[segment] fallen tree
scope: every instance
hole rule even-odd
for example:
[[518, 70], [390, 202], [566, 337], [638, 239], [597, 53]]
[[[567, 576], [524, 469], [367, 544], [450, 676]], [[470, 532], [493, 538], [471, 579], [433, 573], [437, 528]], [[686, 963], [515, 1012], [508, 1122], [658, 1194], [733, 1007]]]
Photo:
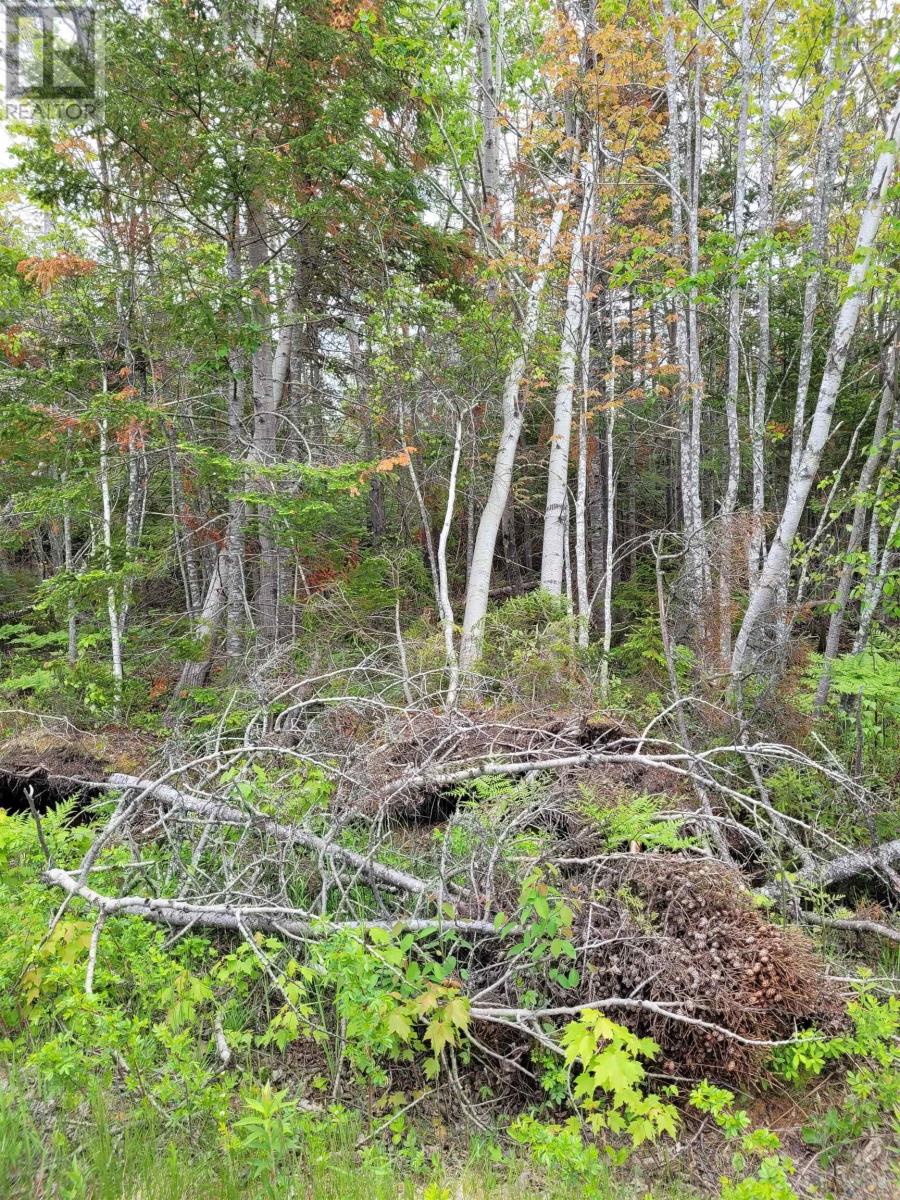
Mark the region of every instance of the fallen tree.
[[[203, 928], [249, 941], [266, 934], [297, 950], [350, 937], [377, 952], [378, 939], [412, 938], [422, 961], [454, 961], [470, 1017], [481, 1029], [482, 1053], [519, 1060], [515, 1037], [545, 1049], [557, 1046], [553, 1025], [587, 1007], [615, 1010], [637, 1031], [655, 1037], [671, 1072], [750, 1079], [761, 1069], [766, 1047], [788, 1041], [804, 1028], [837, 1029], [844, 1003], [801, 931], [772, 924], [754, 903], [751, 885], [790, 899], [786, 912], [801, 922], [803, 887], [841, 881], [892, 862], [895, 850], [849, 852], [829, 836], [774, 808], [765, 785], [766, 773], [787, 762], [808, 767], [813, 761], [791, 746], [737, 740], [696, 752], [644, 730], [578, 717], [510, 721], [481, 713], [413, 713], [352, 702], [323, 709], [286, 744], [262, 737], [170, 767], [156, 779], [114, 773], [106, 782], [122, 796], [79, 867], [48, 866], [45, 881], [96, 913], [92, 963], [106, 921], [129, 915], [181, 932]], [[607, 794], [611, 808], [649, 790], [665, 800], [644, 835], [617, 844], [603, 833], [584, 797]], [[115, 889], [97, 887], [91, 877], [107, 850], [123, 840], [144, 851], [141, 887], [122, 874]], [[290, 798], [290, 772], [321, 771], [329, 763], [334, 788], [325, 800], [297, 808]], [[717, 843], [705, 836], [712, 818], [745, 874], [716, 859]], [[819, 769], [824, 780], [859, 797], [862, 789], [832, 764]], [[698, 770], [715, 810], [699, 811], [692, 782]], [[266, 967], [275, 987], [279, 967]]]
[[257, 812], [238, 809], [223, 803], [204, 800], [165, 784], [144, 781], [137, 777], [121, 774], [112, 774], [108, 781], [112, 787], [146, 792], [148, 796], [161, 801], [175, 810], [196, 814], [213, 824], [248, 827], [274, 838], [287, 847], [297, 846], [314, 851], [323, 859], [331, 859], [371, 880], [414, 894], [422, 894], [428, 890], [428, 883], [414, 876], [384, 865], [366, 856], [296, 826], [284, 824]]

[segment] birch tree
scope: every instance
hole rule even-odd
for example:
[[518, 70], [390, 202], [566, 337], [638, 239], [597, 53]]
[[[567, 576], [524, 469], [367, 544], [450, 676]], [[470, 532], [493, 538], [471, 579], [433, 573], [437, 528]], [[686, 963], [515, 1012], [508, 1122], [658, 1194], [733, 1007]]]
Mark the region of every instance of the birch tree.
[[565, 546], [568, 538], [567, 506], [568, 476], [576, 368], [583, 323], [582, 317], [585, 300], [584, 246], [591, 233], [594, 200], [590, 174], [585, 160], [582, 169], [582, 206], [573, 236], [561, 343], [553, 429], [551, 438], [541, 560], [541, 586], [552, 595], [560, 595], [562, 589]]
[[732, 523], [738, 496], [741, 452], [738, 412], [738, 400], [740, 377], [742, 288], [740, 282], [740, 256], [744, 248], [747, 138], [751, 79], [750, 12], [749, 0], [742, 0], [739, 50], [740, 76], [740, 92], [735, 153], [735, 174], [733, 214], [734, 252], [735, 259], [729, 293], [727, 388], [725, 403], [728, 450], [727, 480], [720, 511], [721, 531], [719, 594], [719, 633], [720, 653], [723, 661], [729, 661], [731, 650], [731, 568], [733, 540]]
[[[692, 284], [686, 297], [680, 291], [674, 295], [672, 303], [676, 364], [678, 371], [676, 390], [679, 417], [680, 489], [686, 552], [686, 593], [688, 605], [696, 621], [701, 609], [704, 590], [704, 564], [703, 527], [700, 491], [700, 425], [702, 413], [703, 390], [698, 339], [697, 288]], [[683, 256], [684, 214], [686, 209], [688, 232], [688, 271], [695, 276], [699, 265], [699, 175], [702, 159], [700, 55], [697, 50], [692, 83], [692, 105], [682, 104], [679, 61], [676, 47], [675, 16], [671, 0], [663, 0], [663, 10], [667, 105], [667, 124], [673, 256], [677, 259]], [[686, 154], [684, 143], [683, 114], [688, 117], [693, 140], [691, 152]]]
[[591, 407], [591, 375], [590, 282], [592, 275], [592, 257], [589, 252], [586, 262], [585, 275], [585, 292], [582, 298], [579, 355], [581, 372], [578, 415], [578, 446], [575, 503], [574, 507], [578, 645], [582, 649], [586, 649], [589, 641], [590, 615], [587, 521], [588, 449], [589, 414]]
[[843, 299], [837, 315], [809, 434], [798, 467], [789, 480], [785, 506], [757, 584], [751, 595], [735, 645], [731, 667], [733, 679], [739, 688], [745, 672], [752, 638], [760, 620], [775, 602], [781, 579], [788, 568], [794, 539], [830, 433], [836, 400], [851, 344], [865, 296], [865, 283], [888, 189], [892, 180], [897, 151], [895, 143], [900, 127], [900, 102], [898, 98], [888, 118], [884, 141], [873, 170], [860, 223], [851, 266], [847, 276]]
[[752, 522], [748, 551], [748, 573], [751, 589], [755, 586], [761, 567], [764, 548], [765, 476], [765, 424], [771, 349], [770, 344], [770, 296], [772, 197], [773, 148], [771, 134], [772, 46], [773, 12], [769, 8], [763, 26], [759, 168], [758, 232], [761, 246], [757, 288], [758, 314], [758, 340], [756, 356], [756, 383], [751, 412]]
[[504, 380], [501, 400], [502, 428], [494, 462], [490, 490], [478, 524], [467, 587], [460, 655], [460, 670], [464, 676], [474, 671], [480, 653], [488, 604], [492, 566], [500, 525], [511, 487], [514, 465], [525, 412], [520, 396], [520, 388], [537, 328], [541, 301], [552, 257], [568, 206], [571, 183], [567, 182], [562, 188], [540, 245], [534, 276], [526, 297], [518, 348]]
[[[886, 461], [880, 473], [875, 493], [867, 543], [865, 576], [860, 606], [860, 616], [852, 647], [852, 654], [859, 654], [868, 643], [876, 611], [881, 600], [893, 557], [896, 553], [898, 531], [900, 527], [900, 502], [890, 503], [888, 496], [896, 490], [896, 474], [900, 460], [900, 391], [896, 374], [900, 357], [895, 345], [893, 363], [895, 400], [889, 435], [890, 447]], [[883, 518], [887, 527], [883, 544], [881, 540]]]
[[[882, 392], [871, 442], [856, 487], [850, 530], [828, 627], [821, 674], [815, 694], [814, 707], [819, 712], [827, 702], [830, 689], [833, 663], [838, 653], [848, 603], [857, 568], [857, 555], [863, 540], [866, 516], [869, 509], [869, 494], [879, 468], [884, 441], [895, 406], [897, 389], [897, 342], [896, 336], [884, 354]], [[873, 510], [871, 520], [877, 523], [877, 514]]]

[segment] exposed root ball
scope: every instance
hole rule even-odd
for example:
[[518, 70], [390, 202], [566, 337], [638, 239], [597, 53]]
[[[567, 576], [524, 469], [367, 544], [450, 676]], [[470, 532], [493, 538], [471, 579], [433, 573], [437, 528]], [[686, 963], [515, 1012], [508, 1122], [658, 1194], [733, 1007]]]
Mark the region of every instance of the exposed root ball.
[[[798, 931], [775, 927], [756, 906], [737, 875], [717, 864], [674, 855], [639, 855], [621, 857], [574, 884], [573, 893], [582, 899], [576, 910], [576, 941], [582, 951], [582, 980], [577, 999], [588, 1002], [610, 996], [633, 996], [658, 1002], [681, 1002], [683, 1013], [726, 1028], [746, 1038], [778, 1041], [809, 1025], [835, 1033], [844, 1021], [845, 999], [825, 977], [822, 965], [808, 940]], [[767, 1054], [766, 1048], [744, 1045], [715, 1032], [647, 1013], [622, 1019], [658, 1040], [669, 1070], [692, 1076], [723, 1076], [746, 1082], [757, 1075]], [[571, 992], [561, 993], [561, 1002], [572, 1004]]]
[[[354, 799], [354, 806], [367, 817], [439, 821], [447, 818], [458, 804], [459, 788], [457, 781], [442, 782], [442, 774], [456, 775], [478, 765], [493, 762], [526, 763], [538, 772], [543, 762], [589, 752], [613, 749], [625, 752], [637, 744], [637, 734], [612, 720], [583, 714], [558, 715], [542, 711], [508, 720], [500, 713], [476, 710], [447, 713], [417, 713], [414, 723], [401, 718], [387, 727], [381, 726], [354, 767], [353, 776], [367, 784]], [[346, 743], [345, 713], [336, 710], [318, 731], [327, 743], [331, 735], [337, 743]]]

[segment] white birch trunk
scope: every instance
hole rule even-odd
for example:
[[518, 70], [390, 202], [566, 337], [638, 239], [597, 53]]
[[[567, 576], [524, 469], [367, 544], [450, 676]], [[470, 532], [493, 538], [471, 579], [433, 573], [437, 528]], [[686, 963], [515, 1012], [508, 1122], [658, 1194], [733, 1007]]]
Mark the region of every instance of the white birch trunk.
[[[261, 332], [258, 347], [253, 351], [251, 372], [254, 410], [253, 451], [255, 460], [262, 465], [271, 465], [275, 459], [277, 443], [277, 407], [273, 377], [273, 345], [269, 301], [268, 244], [268, 226], [264, 209], [256, 201], [247, 204], [247, 254], [258, 294], [252, 305], [253, 317]], [[279, 555], [273, 511], [268, 505], [260, 503], [257, 507], [259, 551], [257, 606], [259, 640], [265, 647], [278, 639], [278, 595]], [[271, 487], [271, 482], [265, 481], [260, 486]]]
[[[699, 489], [699, 419], [702, 403], [702, 382], [696, 380], [694, 372], [699, 369], [699, 348], [696, 344], [696, 288], [693, 301], [678, 293], [673, 300], [675, 355], [678, 372], [676, 391], [679, 418], [680, 486], [683, 525], [686, 539], [687, 607], [695, 619], [701, 608], [703, 581], [701, 534], [702, 530]], [[698, 206], [694, 183], [700, 157], [695, 153], [689, 180], [681, 134], [681, 99], [672, 0], [663, 0], [664, 42], [668, 112], [667, 125], [673, 256], [678, 260], [683, 254], [684, 217], [685, 200], [682, 189], [687, 184], [690, 197], [688, 209], [690, 271], [694, 271], [694, 260], [699, 258]], [[695, 117], [699, 104], [699, 75], [695, 79]]]
[[[141, 537], [146, 509], [147, 487], [147, 475], [144, 451], [133, 429], [129, 427], [128, 440], [128, 484], [125, 527], [124, 559], [126, 570], [134, 560]], [[119, 611], [119, 624], [123, 634], [126, 629], [132, 594], [131, 584], [126, 572], [123, 582]]]
[[815, 313], [825, 264], [824, 259], [831, 202], [842, 134], [841, 112], [846, 85], [846, 73], [837, 92], [833, 85], [841, 5], [839, 3], [823, 69], [825, 96], [822, 113], [818, 152], [813, 183], [811, 228], [807, 253], [809, 272], [804, 291], [804, 300], [798, 369], [798, 381], [793, 422], [789, 478], [794, 475], [799, 465], [804, 442], [806, 407], [812, 370]]
[[[244, 479], [234, 482], [229, 504], [229, 511], [226, 535], [227, 593], [225, 647], [227, 659], [234, 664], [238, 662], [243, 652], [243, 630], [247, 605], [247, 594], [244, 566], [246, 504], [238, 494], [245, 486]], [[246, 356], [239, 344], [229, 352], [229, 364], [232, 376], [228, 400], [229, 452], [235, 462], [242, 457], [243, 424], [246, 406]], [[240, 219], [236, 204], [231, 214], [230, 227], [226, 250], [226, 267], [229, 284], [238, 289], [242, 276], [240, 250]]]
[[612, 608], [613, 562], [615, 527], [615, 498], [614, 428], [616, 411], [616, 365], [617, 345], [613, 299], [609, 294], [609, 312], [610, 326], [609, 341], [610, 363], [606, 387], [606, 540], [604, 561], [603, 614], [603, 630], [602, 653], [600, 668], [600, 695], [603, 703], [609, 699], [609, 659], [612, 637]]
[[722, 505], [723, 516], [731, 516], [736, 506], [740, 476], [740, 451], [738, 417], [738, 399], [740, 375], [740, 325], [742, 289], [740, 283], [739, 257], [744, 248], [746, 192], [746, 165], [748, 118], [751, 71], [750, 48], [750, 11], [749, 0], [742, 0], [742, 16], [739, 53], [741, 68], [741, 89], [736, 147], [734, 207], [733, 217], [735, 258], [729, 297], [728, 368], [726, 402], [726, 417], [728, 444], [728, 470], [725, 494]]
[[438, 541], [437, 562], [439, 585], [439, 601], [449, 679], [446, 701], [447, 708], [455, 707], [459, 686], [459, 663], [454, 640], [454, 616], [449, 591], [447, 560], [447, 544], [455, 510], [457, 483], [462, 443], [462, 417], [458, 415], [455, 422], [454, 448], [449, 478], [448, 493], [444, 518]]
[[589, 640], [590, 608], [588, 583], [587, 518], [587, 460], [588, 414], [590, 407], [590, 380], [591, 346], [588, 310], [589, 306], [588, 292], [589, 280], [586, 276], [585, 283], [585, 292], [582, 298], [582, 317], [580, 338], [581, 386], [579, 413], [577, 475], [575, 505], [575, 564], [577, 603], [577, 640], [580, 648], [587, 649]]
[[203, 685], [208, 677], [213, 657], [220, 619], [226, 605], [229, 564], [227, 549], [219, 552], [214, 563], [203, 604], [192, 635], [204, 644], [205, 656], [202, 660], [186, 662], [183, 666], [177, 689], [178, 694]]
[[[67, 497], [64, 503], [63, 516], [63, 542], [64, 564], [67, 574], [71, 576], [75, 571], [75, 566], [72, 541], [72, 528], [69, 501]], [[78, 656], [77, 633], [77, 620], [74, 600], [70, 598], [67, 603], [67, 654], [68, 662], [73, 666], [77, 661]], [[71, 429], [67, 433], [67, 445], [66, 468], [62, 473], [62, 481], [65, 488], [68, 480], [68, 459], [71, 448]]]
[[879, 519], [886, 484], [896, 469], [900, 456], [900, 439], [895, 434], [900, 428], [900, 395], [895, 402], [892, 424], [895, 435], [889, 456], [878, 482], [870, 525], [867, 549], [867, 572], [860, 609], [860, 620], [854, 639], [852, 652], [856, 654], [861, 652], [867, 644], [874, 615], [880, 601], [889, 568], [900, 517], [900, 506], [896, 511], [886, 537], [883, 554], [880, 550], [881, 525]]
[[561, 346], [553, 430], [550, 447], [541, 562], [541, 587], [553, 595], [561, 595], [564, 569], [564, 551], [567, 534], [566, 514], [568, 491], [568, 475], [575, 377], [582, 320], [582, 310], [585, 287], [584, 272], [584, 239], [590, 235], [593, 198], [589, 177], [585, 181], [582, 209], [573, 237]]
[[771, 608], [783, 577], [789, 568], [792, 545], [830, 433], [835, 403], [864, 297], [863, 284], [867, 274], [873, 245], [881, 221], [885, 195], [892, 179], [896, 157], [896, 140], [900, 126], [900, 102], [898, 98], [888, 120], [885, 149], [879, 154], [870, 184], [844, 293], [845, 297], [838, 313], [807, 441], [797, 469], [790, 479], [784, 510], [757, 585], [751, 596], [735, 646], [732, 662], [732, 677], [739, 686], [744, 673], [750, 640], [762, 616]]
[[[105, 416], [99, 422], [100, 483], [102, 514], [102, 537], [105, 570], [111, 575], [113, 571], [112, 538], [112, 511], [109, 478], [109, 465], [108, 422]], [[107, 605], [110, 629], [112, 673], [114, 682], [113, 715], [117, 720], [121, 711], [123, 677], [122, 633], [118, 602], [115, 587], [111, 579], [107, 587]], [[105, 367], [101, 367], [103, 393], [107, 392], [106, 374]]]
[[[411, 453], [405, 466], [409, 475], [420, 516], [435, 600], [439, 614], [441, 611], [440, 587], [438, 567], [431, 529], [430, 519]], [[401, 437], [406, 445], [406, 419], [404, 406], [402, 400], [399, 407]]]
[[499, 527], [512, 483], [512, 476], [525, 408], [519, 403], [519, 390], [537, 328], [540, 304], [550, 263], [568, 203], [569, 189], [567, 185], [556, 206], [539, 251], [536, 273], [527, 296], [519, 351], [510, 366], [504, 383], [502, 399], [503, 426], [495, 459], [491, 488], [478, 525], [468, 582], [460, 654], [460, 671], [465, 676], [472, 672], [480, 655], [488, 603], [492, 567]]
[[[490, 20], [486, 0], [475, 0], [475, 27], [479, 69], [479, 86], [482, 127], [482, 159], [483, 205], [482, 216], [485, 226], [486, 240], [496, 241], [500, 233], [499, 187], [500, 183], [498, 99], [491, 52], [491, 39]], [[490, 280], [489, 291], [492, 300], [496, 295], [496, 281]]]
[[871, 586], [867, 586], [861, 610], [860, 624], [853, 645], [853, 654], [861, 653], [867, 646], [875, 613], [881, 600], [887, 578], [891, 568], [892, 559], [896, 552], [897, 537], [900, 532], [900, 507], [898, 507], [888, 530], [880, 560], [876, 560], [872, 563], [870, 580]]
[[[702, 510], [700, 470], [701, 454], [701, 428], [705, 385], [701, 362], [699, 332], [698, 287], [692, 285], [688, 298], [688, 334], [690, 373], [689, 456], [687, 509], [689, 513], [688, 532], [688, 563], [693, 592], [696, 597], [695, 614], [700, 625], [704, 622], [703, 605], [709, 590], [709, 570]], [[703, 104], [703, 56], [699, 40], [695, 47], [692, 108], [692, 124], [693, 136], [689, 201], [688, 229], [690, 272], [693, 278], [698, 275], [700, 267], [699, 240], [699, 219], [703, 132], [702, 118]], [[705, 0], [697, 0], [698, 18], [702, 25]]]
[[[797, 389], [794, 408], [788, 479], [793, 478], [798, 468], [804, 443], [806, 412], [813, 358], [815, 316], [823, 273], [831, 202], [842, 136], [841, 113], [847, 81], [846, 71], [836, 92], [833, 86], [838, 35], [840, 30], [842, 3], [836, 9], [831, 38], [823, 67], [823, 85], [825, 92], [819, 138], [819, 145], [813, 182], [810, 238], [806, 250], [808, 273], [804, 292], [803, 315], [800, 339]], [[778, 640], [783, 651], [789, 633], [789, 622], [785, 614], [788, 590], [788, 571], [778, 585]]]
[[747, 134], [751, 69], [750, 46], [750, 0], [742, 0], [742, 10], [739, 55], [741, 67], [741, 87], [736, 148], [734, 208], [733, 217], [735, 259], [729, 297], [728, 364], [726, 403], [726, 420], [728, 447], [728, 464], [726, 486], [721, 507], [721, 530], [719, 596], [719, 631], [720, 653], [723, 663], [731, 658], [731, 569], [733, 538], [732, 519], [736, 508], [740, 479], [740, 443], [738, 413], [738, 400], [740, 376], [740, 325], [742, 289], [740, 285], [739, 257], [743, 249], [745, 223]]
[[[751, 416], [752, 514], [753, 520], [748, 550], [748, 575], [752, 592], [758, 580], [764, 553], [765, 469], [765, 418], [770, 360], [770, 285], [769, 281], [770, 257], [767, 249], [758, 265], [758, 289], [759, 331], [756, 384]], [[760, 141], [759, 238], [767, 242], [771, 235], [771, 191], [773, 170], [771, 135], [772, 33], [772, 8], [767, 13], [764, 24]]]
[[615, 409], [610, 409], [606, 416], [606, 510], [607, 514], [603, 598], [603, 628], [602, 655], [600, 669], [600, 697], [605, 702], [609, 699], [609, 658], [612, 636], [612, 604], [615, 513], [614, 438]]

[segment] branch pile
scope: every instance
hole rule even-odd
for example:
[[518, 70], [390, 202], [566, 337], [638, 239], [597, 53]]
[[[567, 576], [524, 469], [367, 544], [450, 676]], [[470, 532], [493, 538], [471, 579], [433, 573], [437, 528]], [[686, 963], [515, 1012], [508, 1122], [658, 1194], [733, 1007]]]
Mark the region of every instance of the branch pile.
[[[278, 935], [296, 956], [307, 943], [349, 933], [365, 940], [372, 929], [415, 933], [425, 954], [454, 961], [472, 1020], [474, 1060], [524, 1064], [532, 1047], [555, 1048], [554, 1031], [587, 1005], [604, 1009], [661, 1045], [666, 1071], [747, 1082], [759, 1073], [770, 1047], [811, 1026], [828, 1031], [840, 1027], [844, 1004], [805, 935], [767, 920], [747, 886], [748, 871], [778, 894], [788, 887], [772, 870], [787, 861], [818, 884], [846, 876], [851, 859], [773, 809], [763, 779], [773, 765], [803, 757], [789, 746], [735, 744], [698, 754], [613, 724], [577, 719], [525, 723], [430, 713], [374, 720], [363, 708], [349, 705], [318, 716], [313, 737], [274, 749], [269, 741], [222, 748], [150, 780], [115, 774], [107, 782], [121, 794], [115, 809], [78, 869], [49, 868], [45, 880], [98, 912], [97, 939], [107, 918], [135, 915], [178, 931], [203, 927], [251, 940], [258, 931]], [[577, 780], [605, 778], [609, 794], [668, 780], [669, 819], [692, 836], [681, 850], [647, 852], [639, 843], [612, 845], [587, 820]], [[91, 875], [109, 846], [130, 843], [139, 866], [114, 893], [99, 888]], [[890, 848], [851, 856], [858, 870], [893, 871]], [[733, 862], [722, 862], [704, 833], [711, 818], [724, 830]], [[314, 770], [328, 770], [335, 787], [317, 801], [304, 792]], [[692, 789], [699, 776], [715, 810], [702, 810]], [[355, 723], [353, 751], [338, 750], [348, 722]], [[544, 936], [539, 929], [546, 913], [558, 923]]]

